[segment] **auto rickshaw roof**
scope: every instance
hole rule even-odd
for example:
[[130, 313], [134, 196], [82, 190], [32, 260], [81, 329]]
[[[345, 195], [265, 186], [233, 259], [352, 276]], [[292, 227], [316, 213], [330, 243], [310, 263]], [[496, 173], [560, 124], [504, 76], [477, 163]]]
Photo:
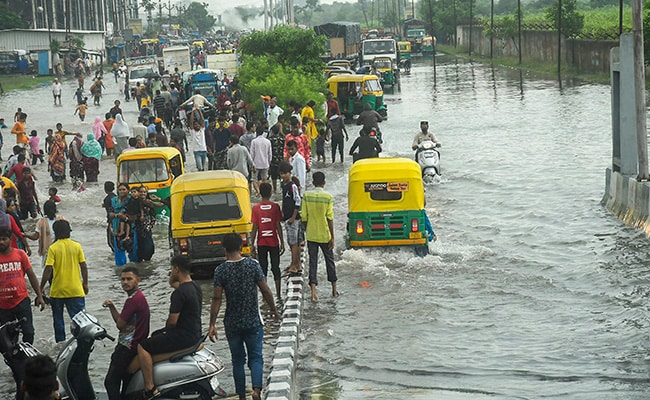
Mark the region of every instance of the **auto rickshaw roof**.
[[172, 184], [171, 191], [172, 196], [176, 193], [185, 192], [208, 191], [211, 189], [230, 188], [236, 188], [248, 190], [249, 186], [248, 181], [242, 174], [236, 171], [224, 170], [215, 170], [213, 171], [205, 171], [185, 173], [174, 180]]
[[342, 74], [338, 75], [334, 75], [327, 79], [327, 83], [352, 82], [362, 82], [368, 80], [380, 80], [376, 75], [358, 74]]
[[153, 147], [147, 148], [134, 149], [124, 152], [118, 157], [117, 162], [118, 164], [125, 160], [135, 160], [151, 158], [161, 158], [170, 159], [178, 155], [179, 156], [181, 155], [179, 151], [175, 148], [171, 147]]
[[[369, 211], [381, 206], [383, 210], [424, 209], [424, 186], [422, 181], [421, 168], [415, 161], [405, 158], [387, 157], [370, 158], [357, 161], [350, 167], [348, 175], [348, 211]], [[408, 183], [408, 189], [399, 201], [377, 201], [371, 200], [370, 193], [365, 190], [365, 183], [383, 183], [385, 182], [395, 183], [399, 182]]]

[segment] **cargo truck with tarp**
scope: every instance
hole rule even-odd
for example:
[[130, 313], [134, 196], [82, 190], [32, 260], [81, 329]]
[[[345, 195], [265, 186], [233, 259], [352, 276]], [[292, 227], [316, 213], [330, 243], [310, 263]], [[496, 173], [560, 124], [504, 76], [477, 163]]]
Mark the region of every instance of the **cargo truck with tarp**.
[[360, 24], [355, 22], [340, 21], [338, 22], [333, 22], [320, 25], [314, 27], [315, 32], [320, 35], [324, 35], [327, 39], [327, 52], [323, 57], [328, 61], [334, 59], [346, 59], [356, 63], [358, 57], [361, 38], [361, 31]]

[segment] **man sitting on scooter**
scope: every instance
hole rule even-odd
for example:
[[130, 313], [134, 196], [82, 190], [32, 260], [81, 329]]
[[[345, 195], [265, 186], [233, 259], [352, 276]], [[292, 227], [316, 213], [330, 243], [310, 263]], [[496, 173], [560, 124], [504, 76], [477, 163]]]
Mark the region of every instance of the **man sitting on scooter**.
[[436, 147], [441, 147], [441, 142], [439, 142], [434, 133], [427, 130], [429, 126], [428, 121], [424, 120], [420, 122], [420, 127], [421, 131], [416, 134], [413, 141], [412, 149], [416, 151], [416, 161], [417, 159], [417, 151], [419, 144], [425, 141], [431, 141], [435, 143]]
[[186, 256], [176, 256], [171, 259], [171, 273], [169, 279], [169, 284], [176, 289], [171, 295], [170, 309], [165, 328], [154, 332], [151, 337], [141, 342], [138, 346], [138, 358], [145, 386], [144, 399], [156, 399], [161, 394], [155, 386], [153, 376], [153, 366], [152, 355], [178, 351], [195, 345], [202, 336], [201, 325], [201, 316], [202, 294], [201, 289], [197, 283], [193, 281], [190, 275], [190, 259]]
[[137, 347], [139, 342], [145, 340], [149, 334], [150, 320], [150, 312], [148, 303], [143, 293], [139, 288], [140, 278], [137, 268], [130, 266], [123, 268], [120, 274], [121, 286], [128, 296], [120, 313], [110, 299], [103, 302], [103, 307], [108, 308], [117, 327], [120, 331], [118, 342], [111, 357], [111, 362], [104, 382], [109, 400], [121, 400], [121, 384], [125, 389], [130, 378], [127, 369], [133, 358], [137, 356]]

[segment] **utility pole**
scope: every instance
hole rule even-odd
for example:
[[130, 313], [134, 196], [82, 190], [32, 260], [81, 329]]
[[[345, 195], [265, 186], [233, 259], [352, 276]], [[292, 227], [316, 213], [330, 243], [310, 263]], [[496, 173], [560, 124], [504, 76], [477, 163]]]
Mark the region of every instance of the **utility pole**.
[[636, 116], [638, 163], [639, 173], [637, 177], [637, 181], [646, 181], [650, 180], [650, 175], [648, 169], [647, 140], [646, 111], [645, 94], [644, 59], [643, 24], [643, 10], [641, 0], [632, 0], [633, 28], [634, 78], [635, 94]]
[[562, 0], [558, 0], [558, 50], [557, 59], [558, 57], [557, 66], [558, 79], [561, 87], [561, 48], [562, 28], [563, 30], [562, 23], [562, 17], [563, 13], [562, 6], [563, 8]]
[[517, 0], [518, 23], [518, 58], [519, 56], [518, 62], [520, 66], [522, 63], [522, 50], [521, 29], [521, 0]]
[[494, 0], [491, 0], [490, 19], [490, 32], [491, 30], [490, 39], [490, 58], [492, 61], [493, 57], [493, 50], [494, 30]]

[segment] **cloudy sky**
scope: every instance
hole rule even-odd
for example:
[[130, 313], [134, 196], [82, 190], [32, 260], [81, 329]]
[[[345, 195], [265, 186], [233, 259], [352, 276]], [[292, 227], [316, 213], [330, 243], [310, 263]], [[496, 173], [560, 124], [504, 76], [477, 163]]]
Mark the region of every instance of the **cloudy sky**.
[[[236, 14], [233, 9], [236, 7], [263, 7], [264, 0], [228, 0], [226, 1], [206, 1], [209, 3], [208, 9], [212, 15], [216, 16], [218, 15], [222, 15], [222, 19], [227, 19], [231, 20], [236, 18]], [[237, 25], [244, 27], [260, 29], [263, 28], [263, 22], [262, 18], [258, 18], [258, 19], [244, 26], [243, 22], [235, 23]], [[319, 3], [324, 4], [331, 4], [337, 1], [340, 2], [352, 2], [357, 0], [319, 0]], [[294, 0], [294, 4], [304, 4], [304, 0]], [[205, 1], [207, 0], [194, 0], [197, 1]], [[281, 0], [273, 0], [276, 1], [283, 1]]]

